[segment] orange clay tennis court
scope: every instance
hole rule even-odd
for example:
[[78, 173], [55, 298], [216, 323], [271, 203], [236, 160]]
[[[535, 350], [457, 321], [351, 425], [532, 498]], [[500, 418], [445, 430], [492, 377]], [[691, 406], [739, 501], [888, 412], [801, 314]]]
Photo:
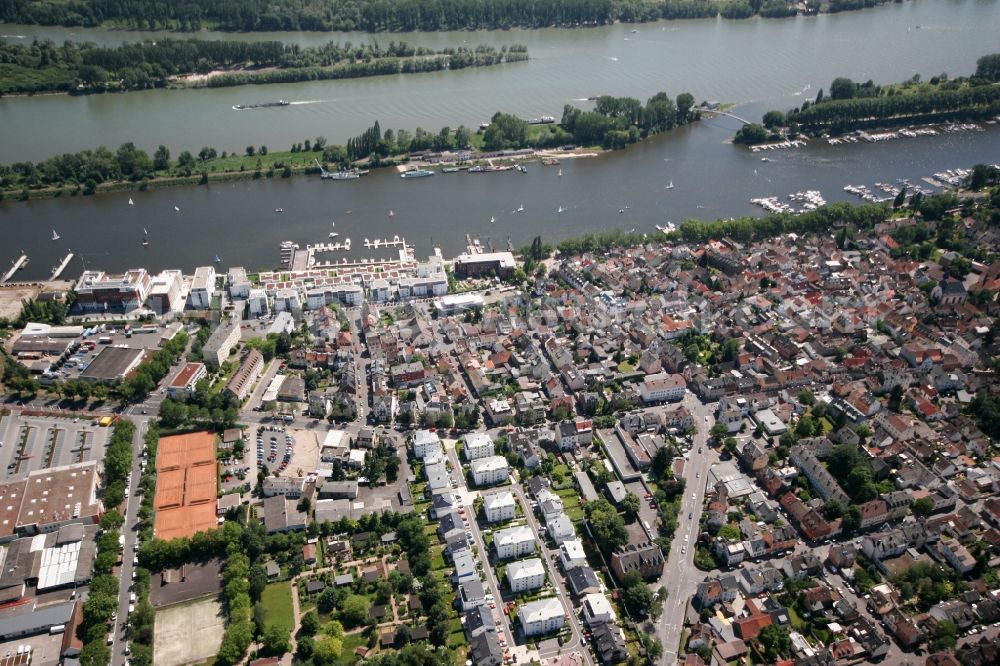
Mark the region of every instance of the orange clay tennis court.
[[156, 465], [157, 477], [155, 500], [155, 534], [158, 539], [169, 539], [192, 536], [198, 532], [216, 528], [217, 475], [215, 448], [215, 435], [209, 432], [196, 432], [160, 438], [158, 447]]

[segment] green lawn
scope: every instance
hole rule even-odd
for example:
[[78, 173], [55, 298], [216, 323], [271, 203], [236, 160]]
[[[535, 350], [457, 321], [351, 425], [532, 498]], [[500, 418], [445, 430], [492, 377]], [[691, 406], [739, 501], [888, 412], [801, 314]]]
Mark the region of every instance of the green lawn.
[[346, 666], [351, 666], [359, 660], [354, 653], [355, 648], [363, 646], [367, 648], [368, 642], [361, 631], [357, 633], [344, 635], [342, 639], [342, 649], [341, 656], [336, 663]]
[[634, 372], [636, 368], [631, 364], [627, 361], [623, 361], [618, 364], [618, 371], [623, 374], [630, 374]]
[[273, 583], [266, 586], [261, 598], [261, 603], [265, 610], [265, 621], [267, 625], [274, 624], [280, 626], [291, 633], [294, 628], [294, 620], [292, 606], [291, 588], [288, 582]]

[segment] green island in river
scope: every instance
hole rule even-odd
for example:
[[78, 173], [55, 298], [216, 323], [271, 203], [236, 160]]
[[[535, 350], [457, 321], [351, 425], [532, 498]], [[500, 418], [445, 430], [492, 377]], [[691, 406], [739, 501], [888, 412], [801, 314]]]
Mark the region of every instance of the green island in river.
[[[502, 151], [561, 149], [572, 145], [614, 150], [701, 118], [691, 93], [682, 93], [673, 99], [661, 91], [643, 103], [636, 98], [604, 96], [596, 98], [593, 112], [566, 105], [559, 123], [554, 118], [532, 123], [507, 113], [495, 113], [489, 124], [474, 133], [464, 126], [453, 130], [446, 126], [435, 134], [418, 127], [414, 132], [404, 129], [383, 131], [378, 122], [343, 146], [328, 144], [325, 137], [306, 140], [278, 153], [265, 146], [247, 145], [242, 152], [221, 151], [205, 145], [197, 154], [184, 150], [173, 160], [168, 146], [159, 146], [152, 157], [129, 141], [113, 152], [105, 147], [60, 155], [37, 163], [23, 162], [0, 166], [0, 199], [50, 197], [156, 187], [165, 187], [226, 180], [290, 177], [296, 173], [321, 174], [321, 164], [333, 164], [342, 169], [384, 167], [419, 159], [420, 153], [456, 151], [469, 154], [468, 164], [480, 159], [503, 158]], [[520, 159], [538, 157], [533, 152], [516, 155]]]
[[753, 144], [797, 138], [802, 134], [809, 136], [837, 135], [856, 130], [924, 123], [989, 119], [1000, 115], [1000, 54], [992, 54], [978, 58], [976, 72], [970, 77], [949, 78], [945, 73], [921, 83], [919, 74], [901, 84], [882, 86], [870, 81], [858, 83], [846, 78], [835, 78], [826, 96], [821, 88], [814, 102], [807, 101], [788, 112], [770, 111], [763, 115], [762, 124], [750, 123], [740, 128], [733, 139], [735, 143]]
[[421, 31], [598, 26], [617, 22], [638, 23], [666, 19], [726, 18], [733, 19], [792, 17], [800, 13], [837, 12], [863, 9], [886, 3], [890, 0], [820, 0], [798, 3], [781, 0], [563, 0], [559, 2], [535, 2], [531, 0], [455, 0], [445, 3], [434, 0], [410, 0], [406, 2], [386, 2], [382, 0], [211, 0], [120, 2], [104, 0], [8, 0], [0, 3], [0, 21], [14, 23], [93, 27], [100, 26], [142, 29], [249, 31]]
[[247, 42], [227, 40], [164, 39], [105, 47], [90, 43], [67, 42], [60, 46], [49, 40], [24, 45], [0, 42], [0, 95], [61, 92], [79, 94], [165, 88], [217, 87], [365, 77], [481, 67], [528, 60], [527, 48], [520, 45], [446, 48], [434, 50], [393, 41], [384, 47], [373, 44], [354, 45], [331, 42], [317, 47], [302, 47], [274, 41]]

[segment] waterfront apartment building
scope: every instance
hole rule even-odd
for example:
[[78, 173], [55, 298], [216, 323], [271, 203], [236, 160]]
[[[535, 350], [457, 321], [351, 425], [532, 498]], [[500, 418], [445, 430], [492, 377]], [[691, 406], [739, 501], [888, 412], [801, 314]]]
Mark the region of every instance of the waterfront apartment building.
[[516, 594], [540, 588], [545, 584], [545, 570], [541, 558], [531, 558], [524, 560], [514, 561], [507, 565], [506, 576], [510, 590]]
[[234, 299], [248, 299], [252, 285], [244, 267], [231, 267], [227, 273], [226, 284], [230, 297]]
[[270, 310], [268, 298], [266, 292], [263, 288], [253, 288], [249, 290], [248, 299], [249, 314], [253, 317], [257, 317], [268, 314]]
[[535, 535], [527, 525], [522, 525], [495, 531], [493, 544], [500, 559], [506, 559], [533, 554], [535, 550]]
[[490, 456], [473, 460], [470, 466], [475, 484], [478, 486], [485, 486], [494, 485], [504, 482], [508, 479], [508, 464], [505, 458], [501, 456]]
[[210, 266], [205, 266], [196, 268], [188, 298], [188, 304], [193, 309], [208, 309], [211, 307], [212, 299], [215, 294], [215, 285], [216, 275], [214, 267]]
[[146, 270], [141, 268], [128, 270], [122, 276], [109, 275], [102, 271], [84, 271], [75, 288], [75, 303], [83, 310], [89, 312], [129, 312], [141, 308], [145, 303], [152, 287], [152, 280]]
[[231, 351], [240, 340], [240, 322], [226, 319], [222, 321], [203, 346], [203, 359], [207, 362], [220, 366], [228, 357]]
[[162, 271], [152, 278], [150, 291], [145, 305], [159, 316], [172, 312], [180, 311], [184, 309], [183, 276], [180, 270], [172, 269]]
[[544, 635], [558, 630], [565, 626], [565, 610], [557, 597], [550, 597], [527, 603], [521, 606], [518, 614], [525, 636]]
[[453, 266], [455, 276], [461, 279], [471, 277], [494, 276], [505, 279], [513, 275], [516, 265], [512, 252], [494, 252], [490, 253], [461, 254], [454, 259]]

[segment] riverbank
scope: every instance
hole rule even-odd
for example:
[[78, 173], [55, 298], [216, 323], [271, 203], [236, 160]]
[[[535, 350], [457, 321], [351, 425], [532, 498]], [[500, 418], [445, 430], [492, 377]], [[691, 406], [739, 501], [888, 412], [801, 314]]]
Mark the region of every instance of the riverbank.
[[411, 47], [404, 43], [391, 43], [386, 47], [370, 44], [357, 47], [331, 42], [321, 46], [302, 48], [276, 41], [243, 42], [226, 40], [206, 41], [189, 38], [185, 40], [165, 39], [123, 44], [110, 49], [90, 43], [65, 42], [62, 46], [46, 40], [27, 45], [0, 41], [0, 96], [11, 94], [65, 93], [75, 95], [156, 89], [214, 88], [247, 85], [347, 79], [485, 67], [529, 60], [526, 46], [516, 45], [435, 48]]
[[441, 5], [433, 0], [418, 0], [399, 4], [349, 0], [331, 5], [323, 0], [305, 0], [284, 6], [279, 14], [261, 0], [205, 4], [196, 16], [185, 3], [148, 6], [142, 3], [118, 4], [86, 0], [79, 3], [67, 3], [62, 0], [36, 0], [30, 3], [10, 3], [0, 7], [0, 20], [12, 23], [136, 29], [193, 31], [211, 29], [225, 32], [294, 31], [360, 31], [373, 33], [454, 30], [569, 28], [584, 28], [620, 23], [640, 25], [662, 20], [705, 19], [720, 18], [738, 20], [758, 17], [768, 19], [862, 10], [889, 3], [889, 0], [828, 0], [804, 11], [782, 0], [769, 0], [754, 4], [725, 0], [664, 0], [658, 3], [594, 3], [587, 0], [568, 0], [555, 4], [491, 3], [487, 12], [479, 2], [458, 2]]
[[[321, 178], [321, 168], [316, 165], [316, 157], [311, 153], [284, 151], [267, 155], [270, 161], [262, 162], [260, 167], [246, 168], [251, 157], [229, 156], [206, 161], [201, 170], [190, 175], [162, 175], [138, 181], [111, 181], [98, 184], [89, 192], [78, 184], [29, 189], [0, 189], [0, 201], [20, 201], [96, 195], [113, 193], [155, 190], [233, 182], [300, 177], [306, 175]], [[598, 147], [583, 149], [575, 148], [568, 150], [527, 150], [476, 155], [466, 160], [432, 158], [402, 155], [380, 161], [376, 166], [361, 160], [355, 165], [369, 169], [395, 169], [402, 171], [412, 168], [432, 169], [461, 167], [462, 172], [477, 166], [493, 166], [497, 163], [507, 164], [512, 170], [515, 165], [531, 163], [558, 165], [560, 159], [576, 159], [599, 156], [605, 152]]]

